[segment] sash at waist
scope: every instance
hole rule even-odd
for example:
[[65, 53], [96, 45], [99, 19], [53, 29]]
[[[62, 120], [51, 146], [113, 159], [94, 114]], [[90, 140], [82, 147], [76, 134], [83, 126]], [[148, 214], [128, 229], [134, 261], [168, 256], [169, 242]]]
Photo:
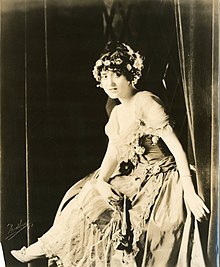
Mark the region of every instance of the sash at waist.
[[153, 162], [149, 164], [147, 162], [139, 164], [130, 175], [117, 175], [112, 178], [109, 182], [116, 190], [130, 198], [131, 198], [140, 191], [140, 190], [152, 176], [157, 176], [160, 174], [165, 173], [172, 169], [176, 168], [175, 160], [174, 160], [173, 156], [168, 156]]

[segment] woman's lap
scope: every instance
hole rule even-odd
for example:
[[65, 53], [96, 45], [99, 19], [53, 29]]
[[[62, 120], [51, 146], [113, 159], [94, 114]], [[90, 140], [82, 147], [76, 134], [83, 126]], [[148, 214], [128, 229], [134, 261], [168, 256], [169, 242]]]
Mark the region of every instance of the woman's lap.
[[[182, 232], [182, 228], [185, 218], [182, 193], [182, 189], [177, 172], [172, 170], [165, 175], [158, 175], [149, 180], [137, 195], [133, 202], [129, 212], [130, 219], [134, 237], [133, 240], [134, 255], [137, 255], [139, 248], [143, 249], [140, 253], [144, 254], [144, 249], [149, 250], [148, 260], [156, 261], [162, 251], [168, 250], [164, 255], [169, 260], [168, 254], [172, 254], [171, 248], [175, 245], [178, 250]], [[83, 231], [94, 231], [94, 229], [86, 227], [79, 227], [79, 224], [92, 224], [100, 234], [94, 242], [100, 242], [108, 231], [111, 232], [110, 229], [114, 220], [118, 221], [121, 220], [123, 214], [116, 215], [114, 208], [103, 200], [96, 187], [96, 179], [89, 179], [85, 184], [80, 191], [66, 206], [61, 212], [53, 226], [41, 239], [48, 244], [50, 248], [54, 253], [59, 255], [56, 248], [56, 239], [59, 238], [59, 244], [61, 248], [62, 239], [65, 244], [72, 244], [74, 239], [78, 240], [81, 236]], [[72, 251], [73, 254], [75, 250], [85, 249], [86, 244], [83, 245], [78, 241], [73, 245], [82, 247]], [[147, 236], [148, 243], [144, 238], [144, 244], [139, 241], [141, 234]], [[62, 232], [62, 236], [55, 233]], [[88, 240], [88, 245], [93, 245]], [[77, 237], [77, 231], [81, 232]], [[64, 231], [60, 231], [61, 226]], [[66, 231], [64, 224], [67, 225]], [[118, 224], [118, 229], [120, 228], [120, 224]]]

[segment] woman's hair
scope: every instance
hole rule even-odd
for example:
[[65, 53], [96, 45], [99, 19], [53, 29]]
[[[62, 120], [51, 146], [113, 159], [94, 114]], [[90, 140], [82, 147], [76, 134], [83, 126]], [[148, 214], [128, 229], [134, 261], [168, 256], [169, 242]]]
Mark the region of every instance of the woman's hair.
[[96, 62], [93, 71], [93, 75], [97, 82], [101, 82], [101, 72], [107, 70], [111, 70], [114, 72], [119, 72], [124, 75], [127, 79], [134, 86], [142, 75], [141, 72], [143, 68], [143, 62], [144, 58], [137, 52], [133, 51], [133, 50], [129, 45], [116, 41], [118, 42], [108, 42], [103, 52], [100, 57]]

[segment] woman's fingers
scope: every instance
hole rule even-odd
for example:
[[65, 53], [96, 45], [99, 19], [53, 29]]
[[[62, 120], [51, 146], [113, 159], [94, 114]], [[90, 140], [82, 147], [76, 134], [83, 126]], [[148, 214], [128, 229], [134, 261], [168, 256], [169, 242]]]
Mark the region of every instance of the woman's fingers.
[[210, 213], [209, 209], [207, 207], [202, 199], [198, 196], [198, 200], [200, 201], [198, 201], [202, 208], [208, 213]]
[[207, 210], [206, 208], [205, 210], [203, 205], [199, 206], [201, 205], [198, 206], [192, 211], [197, 220], [201, 221], [203, 219], [207, 219]]
[[207, 214], [211, 213], [210, 212], [209, 210], [201, 198], [199, 198], [198, 208], [202, 214], [202, 217], [206, 219], [207, 219]]
[[202, 206], [198, 206], [197, 208], [201, 215], [204, 216], [206, 215], [206, 213]]
[[192, 212], [196, 219], [196, 221], [197, 219], [200, 223], [204, 217], [202, 213], [199, 211], [200, 212], [196, 211], [192, 211]]
[[207, 219], [207, 214], [211, 213], [210, 212], [208, 208], [206, 206], [202, 199], [196, 194], [194, 195], [185, 195], [186, 199], [186, 201], [191, 211], [197, 220], [200, 222], [203, 220], [201, 219]]
[[202, 217], [204, 213], [203, 214], [203, 210], [198, 207], [194, 207], [192, 210], [192, 211], [196, 217]]
[[115, 201], [119, 201], [120, 197], [119, 199], [119, 196], [116, 195], [112, 192], [108, 197], [109, 200], [112, 201], [110, 200]]
[[209, 215], [210, 212], [208, 208], [207, 207], [203, 201], [202, 204], [203, 208]]
[[108, 199], [110, 199], [118, 201], [119, 199], [119, 197], [114, 189], [108, 184], [106, 184], [107, 194]]
[[100, 193], [105, 200], [105, 201], [110, 202], [116, 202], [120, 200], [120, 196], [117, 193], [112, 187], [111, 185], [103, 181], [99, 182], [98, 182], [97, 186]]

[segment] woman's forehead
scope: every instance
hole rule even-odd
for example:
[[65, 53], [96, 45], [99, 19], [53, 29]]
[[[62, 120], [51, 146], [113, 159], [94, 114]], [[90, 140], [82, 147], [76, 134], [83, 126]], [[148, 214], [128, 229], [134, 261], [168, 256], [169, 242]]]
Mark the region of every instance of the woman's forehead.
[[106, 69], [103, 69], [101, 72], [101, 74], [106, 74], [115, 72], [118, 70], [114, 70], [110, 68]]

